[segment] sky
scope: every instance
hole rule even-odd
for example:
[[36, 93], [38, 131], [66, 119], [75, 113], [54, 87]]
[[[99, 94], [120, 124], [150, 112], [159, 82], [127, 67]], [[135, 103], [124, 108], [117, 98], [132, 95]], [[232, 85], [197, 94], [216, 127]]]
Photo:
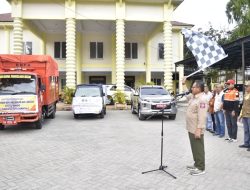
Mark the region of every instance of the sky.
[[[216, 29], [232, 29], [234, 25], [229, 25], [228, 22], [225, 12], [226, 8], [226, 5], [229, 0], [184, 0], [184, 1], [174, 12], [172, 21], [173, 20], [183, 22], [196, 25], [195, 26], [195, 28], [201, 28], [205, 30], [209, 28], [209, 22], [211, 22], [212, 26]], [[0, 14], [2, 13], [6, 13], [11, 12], [11, 10], [10, 6], [6, 0], [0, 0]]]
[[194, 24], [196, 29], [197, 28], [203, 28], [205, 29], [209, 27], [209, 22], [211, 22], [212, 26], [217, 29], [232, 29], [234, 25], [235, 24], [231, 25], [228, 24], [228, 20], [225, 12], [226, 10], [226, 6], [229, 1], [230, 0], [184, 0], [180, 6], [174, 11], [173, 20], [180, 21], [187, 23]]

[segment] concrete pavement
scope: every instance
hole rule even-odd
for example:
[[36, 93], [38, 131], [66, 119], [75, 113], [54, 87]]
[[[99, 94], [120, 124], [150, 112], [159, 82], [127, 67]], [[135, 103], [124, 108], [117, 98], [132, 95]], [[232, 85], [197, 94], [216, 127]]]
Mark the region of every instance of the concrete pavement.
[[214, 189], [241, 190], [250, 190], [250, 152], [237, 147], [243, 140], [243, 130], [241, 126], [238, 131], [239, 143], [228, 143], [223, 139], [212, 136], [208, 131], [205, 135], [206, 163], [206, 174], [202, 176], [190, 176], [185, 167], [193, 162], [187, 133], [185, 129], [185, 108], [183, 107], [179, 110], [176, 121], [164, 120], [164, 164], [168, 166], [167, 171], [175, 175], [177, 179], [172, 178], [163, 172], [155, 172], [142, 175], [142, 171], [158, 168], [160, 163], [160, 142], [161, 120], [157, 118], [146, 121], [139, 121], [136, 115], [132, 115], [129, 110], [108, 110], [104, 119], [92, 117], [75, 120], [70, 111], [57, 112], [55, 120], [46, 120], [43, 129], [39, 130], [33, 129], [32, 126], [10, 127], [0, 133], [0, 190], [11, 189], [23, 190], [32, 189], [50, 189], [91, 190], [95, 189], [106, 190], [133, 190], [137, 189], [168, 190]]

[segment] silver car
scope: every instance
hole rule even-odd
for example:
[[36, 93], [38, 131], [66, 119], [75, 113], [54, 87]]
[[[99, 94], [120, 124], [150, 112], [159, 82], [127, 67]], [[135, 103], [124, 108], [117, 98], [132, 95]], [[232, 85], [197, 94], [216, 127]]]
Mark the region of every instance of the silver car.
[[132, 97], [131, 110], [133, 114], [137, 113], [140, 120], [144, 120], [149, 117], [152, 116], [157, 115], [161, 115], [163, 110], [164, 117], [166, 114], [171, 120], [175, 120], [177, 112], [177, 109], [176, 104], [173, 97], [164, 87], [160, 86], [140, 86], [133, 95]]

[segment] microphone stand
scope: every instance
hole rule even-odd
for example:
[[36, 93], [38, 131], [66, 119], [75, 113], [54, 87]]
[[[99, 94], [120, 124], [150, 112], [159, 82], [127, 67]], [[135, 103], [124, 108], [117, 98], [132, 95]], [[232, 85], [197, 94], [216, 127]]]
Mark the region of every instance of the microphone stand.
[[[149, 171], [142, 172], [142, 174], [148, 173], [156, 171], [162, 171], [166, 173], [175, 179], [177, 179], [177, 177], [176, 177], [172, 174], [165, 170], [165, 168], [169, 167], [168, 166], [164, 166], [162, 162], [163, 162], [163, 135], [164, 137], [163, 130], [163, 123], [164, 111], [167, 106], [166, 104], [166, 106], [154, 114], [153, 114], [147, 118], [147, 120], [149, 119], [160, 112], [162, 113], [161, 116], [162, 121], [161, 124], [162, 122], [161, 137], [161, 160], [160, 165], [158, 169], [149, 170]], [[174, 103], [175, 102], [177, 101], [172, 101], [174, 102], [170, 102], [170, 105]]]

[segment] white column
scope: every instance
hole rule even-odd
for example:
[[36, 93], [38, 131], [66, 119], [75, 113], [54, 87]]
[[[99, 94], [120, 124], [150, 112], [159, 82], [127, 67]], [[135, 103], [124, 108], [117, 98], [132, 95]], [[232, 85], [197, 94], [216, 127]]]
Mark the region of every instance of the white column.
[[13, 31], [13, 54], [23, 54], [23, 25], [22, 18], [16, 17], [14, 19], [13, 28], [14, 26]]
[[6, 27], [4, 27], [5, 33], [5, 53], [9, 54], [10, 52], [10, 28]]
[[70, 88], [75, 88], [76, 84], [76, 47], [75, 49], [76, 43], [76, 23], [74, 18], [67, 18], [66, 21], [66, 86]]
[[116, 38], [115, 34], [112, 34], [111, 47], [112, 61], [112, 65], [111, 78], [112, 84], [116, 84]]
[[183, 92], [183, 89], [182, 80], [184, 76], [184, 66], [180, 66], [178, 67], [179, 75], [179, 93]]
[[123, 91], [124, 89], [125, 78], [124, 74], [125, 60], [125, 21], [122, 19], [117, 19], [116, 22], [116, 81], [117, 89]]
[[151, 39], [148, 39], [146, 43], [145, 42], [146, 50], [146, 83], [150, 83], [151, 81]]
[[77, 57], [76, 65], [77, 63], [76, 70], [76, 78], [77, 84], [81, 84], [82, 82], [82, 60], [81, 62], [82, 58], [81, 60], [82, 50], [82, 45], [83, 41], [82, 36], [84, 36], [80, 33], [77, 33], [76, 44], [77, 49], [76, 50], [76, 59]]
[[163, 28], [164, 38], [164, 86], [169, 90], [173, 90], [172, 72], [172, 25], [170, 21], [165, 21], [164, 24]]

